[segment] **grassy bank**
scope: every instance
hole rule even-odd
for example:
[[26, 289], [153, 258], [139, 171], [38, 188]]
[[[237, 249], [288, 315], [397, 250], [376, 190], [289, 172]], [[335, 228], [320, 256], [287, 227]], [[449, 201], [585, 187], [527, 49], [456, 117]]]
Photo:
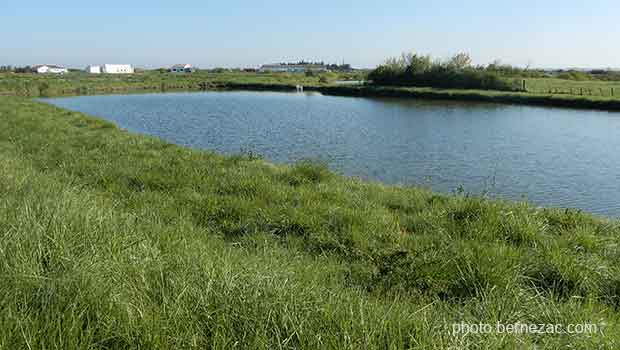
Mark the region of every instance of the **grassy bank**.
[[420, 87], [354, 86], [341, 86], [333, 84], [334, 79], [354, 79], [354, 75], [343, 73], [331, 76], [326, 80], [319, 76], [307, 76], [303, 74], [288, 74], [284, 73], [264, 74], [235, 72], [223, 73], [200, 72], [192, 74], [173, 74], [151, 71], [130, 75], [119, 76], [109, 75], [91, 75], [83, 73], [70, 73], [62, 76], [27, 74], [0, 73], [0, 96], [48, 97], [56, 96], [152, 92], [209, 90], [214, 89], [236, 89], [282, 91], [295, 90], [295, 85], [303, 85], [306, 90], [314, 90], [333, 95], [356, 96], [381, 96], [471, 101], [483, 101], [501, 103], [580, 108], [616, 111], [620, 111], [620, 86], [617, 82], [595, 81], [575, 81], [545, 78], [526, 78], [527, 92], [516, 92], [487, 90], [441, 89]]
[[326, 86], [319, 89], [324, 94], [347, 96], [370, 97], [384, 97], [417, 98], [441, 100], [452, 100], [469, 101], [546, 106], [613, 111], [620, 111], [620, 98], [607, 96], [589, 96], [558, 94], [544, 94], [524, 92], [510, 92], [483, 90], [444, 89], [426, 88], [371, 86]]
[[[526, 204], [494, 201], [460, 195], [442, 196], [423, 189], [388, 186], [349, 179], [332, 174], [319, 164], [303, 162], [291, 167], [276, 166], [247, 155], [228, 157], [174, 146], [152, 138], [124, 132], [107, 122], [19, 97], [0, 97], [0, 285], [0, 349], [113, 349], [136, 348], [161, 349], [197, 348], [242, 349], [496, 349], [619, 348], [620, 340], [617, 324], [620, 317], [620, 226], [574, 211], [532, 208]], [[561, 324], [596, 323], [600, 331], [592, 334], [451, 334], [453, 322], [477, 323], [544, 323]]]

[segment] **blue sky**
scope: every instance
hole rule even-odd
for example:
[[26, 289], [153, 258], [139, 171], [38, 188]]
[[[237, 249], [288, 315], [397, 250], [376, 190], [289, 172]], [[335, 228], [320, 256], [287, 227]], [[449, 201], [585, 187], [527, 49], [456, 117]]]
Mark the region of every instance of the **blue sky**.
[[42, 63], [56, 63], [76, 67], [99, 63], [131, 63], [139, 67], [158, 67], [186, 61], [200, 67], [258, 66], [263, 63], [303, 59], [336, 62], [346, 61], [357, 67], [373, 67], [388, 57], [398, 55], [404, 51], [414, 51], [439, 57], [447, 57], [453, 53], [463, 51], [469, 52], [476, 63], [487, 63], [497, 58], [504, 62], [522, 66], [547, 67], [620, 67], [620, 0], [537, 0], [506, 1], [502, 0], [434, 1], [403, 0], [309, 1], [204, 1], [185, 0], [181, 1], [112, 0], [87, 2], [74, 0], [36, 1], [7, 1], [0, 1], [0, 64], [20, 65]]

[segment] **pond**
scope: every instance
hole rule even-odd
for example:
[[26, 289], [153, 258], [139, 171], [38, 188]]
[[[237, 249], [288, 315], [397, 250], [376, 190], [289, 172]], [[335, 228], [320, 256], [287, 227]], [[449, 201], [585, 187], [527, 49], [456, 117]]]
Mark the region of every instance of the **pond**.
[[180, 93], [133, 95], [88, 96], [46, 99], [49, 103], [109, 120], [130, 131], [157, 136], [172, 143], [228, 154], [239, 153], [243, 150], [255, 152], [274, 162], [289, 163], [306, 158], [317, 158], [327, 161], [332, 169], [344, 175], [395, 184], [430, 186], [434, 190], [449, 193], [460, 187], [473, 194], [487, 193], [492, 196], [516, 200], [525, 199], [539, 206], [576, 208], [606, 216], [620, 217], [620, 113], [521, 106], [404, 99], [376, 99], [326, 96], [318, 93], [286, 93], [230, 91], [224, 92]]

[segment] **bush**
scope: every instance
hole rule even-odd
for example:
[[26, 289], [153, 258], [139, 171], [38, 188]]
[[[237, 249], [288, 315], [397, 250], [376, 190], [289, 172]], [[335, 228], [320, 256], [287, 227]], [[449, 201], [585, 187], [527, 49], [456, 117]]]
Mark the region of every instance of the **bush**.
[[49, 94], [50, 86], [47, 82], [43, 82], [38, 86], [39, 90], [39, 96], [44, 97], [49, 97]]
[[578, 71], [566, 71], [568, 72], [563, 72], [558, 75], [557, 78], [561, 79], [570, 80], [581, 81], [585, 81], [592, 80], [593, 79], [591, 75], [587, 73]]
[[517, 84], [503, 77], [498, 71], [479, 67], [472, 67], [469, 55], [462, 53], [456, 55], [446, 62], [433, 61], [431, 57], [414, 54], [404, 54], [399, 58], [388, 59], [385, 64], [378, 67], [369, 74], [369, 80], [378, 85], [388, 85], [461, 89], [505, 90], [512, 91], [518, 89]]

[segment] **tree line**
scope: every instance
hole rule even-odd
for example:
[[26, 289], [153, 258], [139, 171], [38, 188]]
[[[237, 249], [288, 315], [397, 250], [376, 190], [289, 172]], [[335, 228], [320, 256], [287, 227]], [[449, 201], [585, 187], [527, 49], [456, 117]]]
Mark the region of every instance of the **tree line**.
[[8, 65], [4, 65], [6, 66], [0, 66], [0, 72], [5, 72], [24, 73], [31, 73], [36, 72], [34, 68], [30, 66], [19, 67], [15, 67]]

